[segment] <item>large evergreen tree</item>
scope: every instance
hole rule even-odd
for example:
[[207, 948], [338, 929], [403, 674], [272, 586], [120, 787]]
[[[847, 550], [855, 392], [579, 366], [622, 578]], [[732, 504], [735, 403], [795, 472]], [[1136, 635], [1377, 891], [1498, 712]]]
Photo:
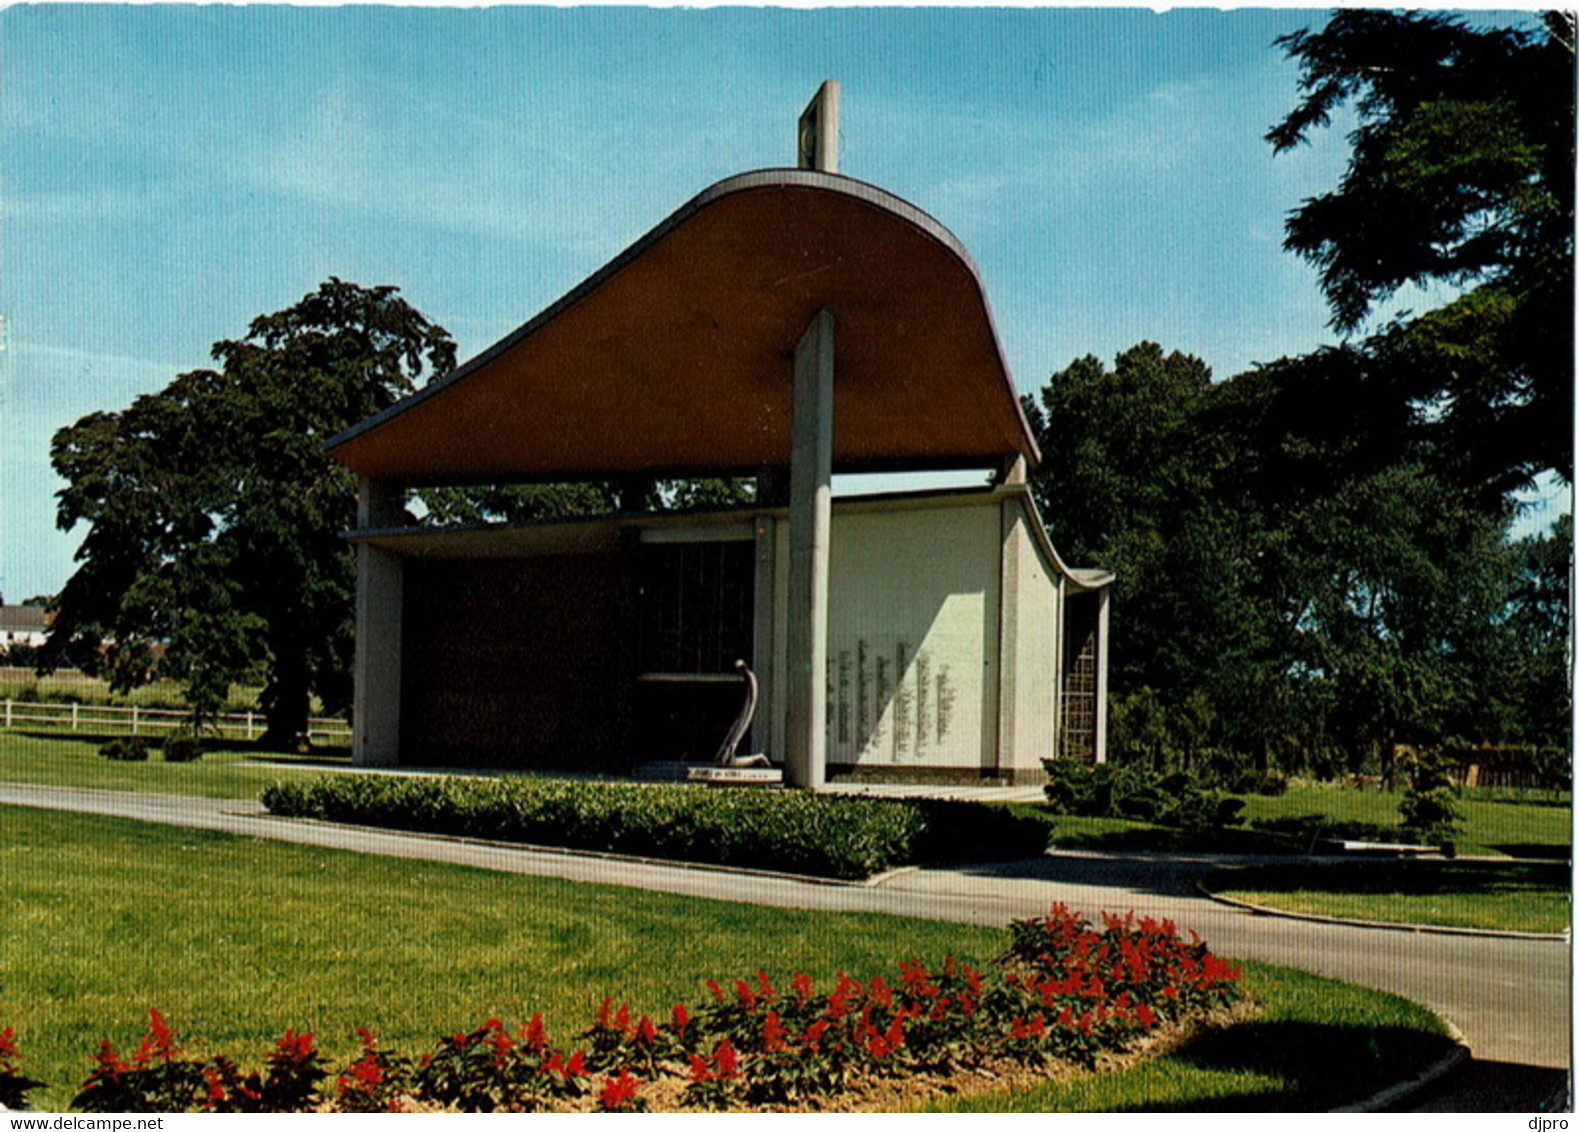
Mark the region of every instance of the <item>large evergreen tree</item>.
[[1434, 311], [1395, 318], [1362, 347], [1369, 355], [1371, 381], [1411, 408], [1419, 430], [1432, 438], [1438, 471], [1477, 489], [1488, 504], [1547, 469], [1572, 482], [1575, 102], [1574, 15], [1554, 12], [1523, 28], [1474, 26], [1447, 14], [1350, 9], [1336, 12], [1321, 30], [1296, 32], [1277, 42], [1301, 68], [1301, 99], [1267, 137], [1279, 153], [1305, 142], [1346, 105], [1357, 114], [1348, 169], [1335, 189], [1304, 202], [1288, 219], [1285, 247], [1317, 265], [1336, 329], [1352, 334], [1405, 284], [1448, 284], [1459, 296]]

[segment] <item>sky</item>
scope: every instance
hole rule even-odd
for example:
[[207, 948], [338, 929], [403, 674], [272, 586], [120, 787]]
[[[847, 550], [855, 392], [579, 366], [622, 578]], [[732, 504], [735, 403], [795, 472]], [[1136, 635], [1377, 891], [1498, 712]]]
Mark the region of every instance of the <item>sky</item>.
[[928, 212], [963, 241], [979, 268], [1011, 373], [1025, 393], [1086, 353], [1105, 359], [1144, 339], [1200, 356], [1220, 378], [1333, 341], [1313, 268], [1280, 249], [1286, 213], [1337, 182], [1347, 158], [1342, 125], [1295, 152], [1275, 158], [1263, 134], [1296, 103], [1298, 73], [1272, 40], [1325, 19], [1318, 10], [951, 9], [194, 7], [45, 6], [0, 8], [0, 594], [12, 602], [61, 588], [82, 532], [56, 531], [49, 437], [87, 412], [119, 409], [186, 370], [207, 366], [212, 342], [241, 336], [254, 316], [287, 307], [331, 275], [365, 285], [389, 284], [455, 336], [462, 359], [480, 352], [580, 282], [699, 191], [734, 172], [794, 164], [795, 119], [824, 78], [841, 82], [840, 173], [881, 186]]

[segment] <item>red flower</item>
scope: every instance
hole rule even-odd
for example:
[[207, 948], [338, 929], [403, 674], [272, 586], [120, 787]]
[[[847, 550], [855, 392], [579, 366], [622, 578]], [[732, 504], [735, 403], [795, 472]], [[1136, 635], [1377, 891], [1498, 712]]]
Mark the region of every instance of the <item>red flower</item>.
[[376, 1058], [363, 1057], [351, 1066], [349, 1072], [353, 1079], [364, 1086], [370, 1088], [375, 1086], [383, 1081], [385, 1074], [384, 1068]]
[[901, 961], [899, 965], [902, 973], [901, 981], [912, 996], [930, 998], [936, 998], [940, 992], [933, 983], [923, 964], [917, 960]]
[[535, 1013], [529, 1023], [521, 1032], [521, 1040], [533, 1054], [539, 1054], [546, 1048], [547, 1044], [546, 1030], [540, 1013]]
[[788, 1047], [787, 1039], [788, 1031], [775, 1011], [769, 1010], [764, 1020], [763, 1029], [763, 1051], [770, 1053], [784, 1052]]
[[1136, 1010], [1136, 1017], [1141, 1027], [1145, 1029], [1149, 1029], [1156, 1025], [1157, 1019], [1155, 1012], [1145, 1003], [1141, 1003]]
[[709, 990], [715, 1002], [723, 1003], [725, 997], [724, 992], [721, 987], [716, 981], [710, 979], [705, 981], [705, 985]]
[[861, 983], [846, 976], [843, 972], [839, 972], [837, 986], [829, 999], [826, 1016], [831, 1019], [838, 1019], [848, 1013], [853, 1005], [852, 1000], [861, 993]]
[[490, 1018], [483, 1027], [487, 1035], [486, 1040], [493, 1050], [493, 1064], [496, 1068], [501, 1067], [506, 1063], [509, 1054], [516, 1044], [509, 1036], [501, 1022], [495, 1018]]
[[657, 1034], [656, 1028], [647, 1015], [641, 1015], [636, 1027], [635, 1039], [639, 1044], [650, 1045], [656, 1040]]
[[584, 1051], [577, 1050], [567, 1061], [563, 1054], [556, 1052], [541, 1066], [540, 1072], [547, 1074], [556, 1074], [564, 1081], [568, 1081], [573, 1077], [586, 1075]]
[[161, 1064], [169, 1064], [181, 1051], [176, 1044], [174, 1032], [158, 1009], [149, 1009], [150, 1028], [133, 1056], [133, 1064], [140, 1068], [146, 1065], [156, 1057]]
[[691, 1018], [685, 1006], [677, 1003], [672, 1009], [672, 1028], [679, 1034], [683, 1034], [690, 1023]]
[[299, 1034], [293, 1030], [287, 1030], [278, 1041], [268, 1060], [271, 1065], [283, 1066], [301, 1063], [309, 1060], [315, 1056], [314, 1041], [314, 1033], [308, 1032]]
[[599, 1105], [605, 1111], [618, 1111], [631, 1106], [636, 1099], [639, 1079], [629, 1074], [628, 1070], [622, 1067], [617, 1075], [607, 1079], [599, 1095]]
[[736, 979], [733, 984], [736, 994], [742, 1004], [750, 1011], [756, 1004], [758, 995], [745, 980]]
[[696, 1083], [704, 1083], [713, 1079], [713, 1075], [709, 1069], [707, 1060], [698, 1054], [692, 1054], [689, 1059], [690, 1067], [689, 1079]]
[[802, 973], [797, 973], [792, 976], [792, 986], [800, 1004], [803, 1005], [812, 997], [814, 990], [813, 982], [810, 977]]
[[112, 1078], [129, 1071], [131, 1067], [119, 1059], [112, 1043], [107, 1041], [101, 1041], [99, 1052], [96, 1058], [97, 1067], [92, 1076], [96, 1077], [107, 1076]]
[[215, 1106], [226, 1101], [228, 1094], [216, 1070], [210, 1067], [204, 1067], [203, 1073], [207, 1087], [207, 1093], [205, 1107], [211, 1109]]
[[1046, 1032], [1045, 1021], [1041, 1014], [1036, 1014], [1029, 1021], [1022, 1019], [1015, 1019], [1011, 1027], [1010, 1038], [1015, 1040], [1028, 1039], [1040, 1039], [1044, 1037]]
[[18, 1055], [14, 1032], [12, 1027], [8, 1027], [0, 1033], [0, 1060], [9, 1061], [16, 1059]]
[[715, 1046], [712, 1062], [716, 1078], [723, 1079], [733, 1078], [737, 1075], [739, 1066], [738, 1055], [728, 1038], [724, 1038]]
[[770, 1001], [776, 997], [776, 992], [771, 982], [763, 970], [759, 970], [756, 975], [758, 988], [758, 992], [761, 998]]

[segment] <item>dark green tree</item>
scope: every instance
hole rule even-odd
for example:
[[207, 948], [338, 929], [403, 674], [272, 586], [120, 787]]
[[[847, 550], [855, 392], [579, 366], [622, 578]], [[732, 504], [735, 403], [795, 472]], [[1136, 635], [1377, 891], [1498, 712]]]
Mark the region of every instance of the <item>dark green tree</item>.
[[1267, 628], [1272, 622], [1247, 580], [1261, 533], [1261, 516], [1254, 510], [1226, 505], [1214, 486], [1221, 475], [1226, 439], [1205, 428], [1209, 407], [1220, 394], [1202, 361], [1144, 342], [1118, 355], [1111, 370], [1093, 357], [1081, 358], [1052, 377], [1038, 399], [1025, 404], [1045, 459], [1031, 480], [1055, 543], [1069, 560], [1114, 570], [1111, 661], [1115, 745], [1160, 767], [1212, 744], [1241, 721], [1256, 732], [1273, 728], [1266, 711], [1236, 713], [1239, 702], [1276, 703], [1268, 661]]
[[87, 525], [76, 570], [60, 594], [43, 664], [71, 663], [107, 674], [116, 688], [125, 689], [162, 674], [185, 680], [198, 723], [218, 709], [232, 680], [261, 676], [266, 745], [285, 748], [305, 729], [311, 695], [334, 711], [348, 703], [354, 558], [341, 536], [355, 518], [355, 478], [321, 451], [324, 440], [453, 367], [456, 353], [451, 337], [387, 287], [367, 289], [332, 278], [293, 307], [255, 319], [242, 339], [221, 341], [212, 349], [218, 368], [183, 373], [158, 393], [138, 397], [125, 411], [93, 413], [55, 434], [51, 461], [67, 485], [59, 494], [58, 523], [62, 530]]
[[1474, 27], [1447, 14], [1348, 9], [1336, 12], [1320, 31], [1299, 31], [1276, 41], [1302, 70], [1300, 103], [1266, 136], [1279, 153], [1304, 143], [1346, 105], [1357, 114], [1348, 168], [1336, 189], [1304, 202], [1288, 219], [1285, 246], [1317, 266], [1336, 329], [1351, 334], [1406, 284], [1453, 286], [1460, 297], [1419, 317], [1399, 316], [1366, 344], [1373, 383], [1410, 408], [1417, 429], [1429, 435], [1439, 471], [1476, 488], [1489, 504], [1548, 468], [1572, 482], [1574, 147], [1574, 16], [1551, 12], [1529, 27]]

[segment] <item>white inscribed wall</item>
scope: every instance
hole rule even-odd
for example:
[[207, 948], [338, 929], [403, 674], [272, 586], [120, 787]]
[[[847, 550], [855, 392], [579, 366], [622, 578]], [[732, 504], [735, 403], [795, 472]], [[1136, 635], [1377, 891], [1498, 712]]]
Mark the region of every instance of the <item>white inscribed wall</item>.
[[983, 693], [996, 679], [992, 617], [997, 609], [999, 518], [996, 506], [965, 505], [958, 507], [835, 514], [831, 536], [828, 701], [828, 757], [830, 763], [974, 768], [981, 765]]

